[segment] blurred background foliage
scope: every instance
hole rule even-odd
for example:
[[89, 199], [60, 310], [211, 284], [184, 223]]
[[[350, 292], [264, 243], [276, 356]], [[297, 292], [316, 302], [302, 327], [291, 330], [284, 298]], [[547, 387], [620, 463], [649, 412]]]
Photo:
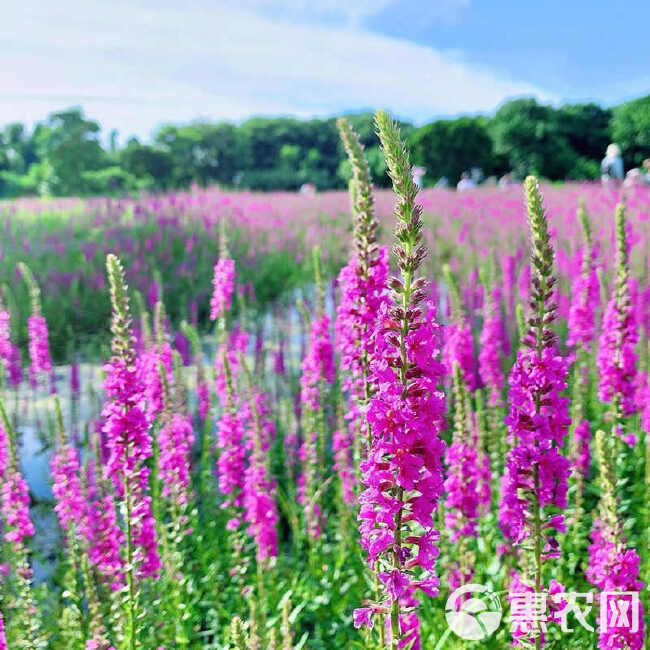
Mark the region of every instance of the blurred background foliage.
[[[78, 107], [50, 114], [31, 131], [21, 123], [8, 124], [0, 132], [0, 199], [21, 196], [124, 195], [144, 191], [161, 191], [216, 184], [226, 187], [266, 191], [295, 190], [307, 182], [319, 190], [345, 189], [351, 173], [336, 131], [335, 118], [304, 120], [289, 118], [252, 118], [240, 124], [199, 122], [182, 125], [162, 125], [147, 144], [134, 137], [119, 147], [115, 130], [103, 138], [100, 124], [84, 115]], [[521, 98], [504, 103], [493, 116], [462, 117], [434, 121], [418, 127], [402, 122], [402, 130], [413, 151], [414, 163], [426, 168], [425, 184], [434, 184], [443, 176], [454, 185], [464, 170], [479, 166], [487, 176], [511, 172], [520, 177], [531, 172], [550, 180], [577, 180], [597, 178], [599, 174], [599, 164], [608, 143], [615, 140], [622, 148], [626, 168], [640, 164], [650, 153], [650, 95], [607, 109], [593, 103], [553, 106], [538, 103], [534, 98]], [[376, 185], [389, 185], [369, 112], [348, 116], [366, 148]]]

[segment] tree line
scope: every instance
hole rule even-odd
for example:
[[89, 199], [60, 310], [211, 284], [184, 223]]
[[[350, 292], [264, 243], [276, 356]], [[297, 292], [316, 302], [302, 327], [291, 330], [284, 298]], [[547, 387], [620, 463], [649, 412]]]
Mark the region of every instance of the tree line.
[[[8, 124], [0, 132], [0, 199], [21, 196], [55, 196], [119, 194], [187, 188], [192, 184], [261, 190], [296, 190], [307, 182], [322, 190], [346, 188], [351, 172], [336, 129], [335, 119], [252, 118], [240, 124], [200, 122], [159, 127], [149, 144], [134, 137], [118, 147], [116, 131], [103, 141], [100, 123], [86, 117], [80, 108], [72, 108], [51, 114], [31, 130], [19, 123]], [[550, 180], [598, 178], [600, 161], [609, 142], [615, 141], [621, 146], [626, 168], [637, 166], [650, 154], [650, 95], [608, 109], [594, 103], [568, 104], [556, 108], [526, 97], [504, 103], [494, 115], [437, 120], [419, 127], [402, 121], [402, 133], [412, 149], [414, 163], [426, 168], [425, 184], [432, 184], [444, 177], [454, 184], [464, 170], [479, 166], [487, 176], [511, 172], [522, 179], [529, 172]], [[370, 113], [347, 115], [365, 147], [377, 186], [389, 185]]]

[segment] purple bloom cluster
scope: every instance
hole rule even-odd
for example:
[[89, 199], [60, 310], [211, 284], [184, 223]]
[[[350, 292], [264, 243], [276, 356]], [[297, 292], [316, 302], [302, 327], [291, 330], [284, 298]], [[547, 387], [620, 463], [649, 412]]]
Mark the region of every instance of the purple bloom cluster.
[[[147, 463], [152, 455], [152, 442], [149, 430], [151, 424], [145, 412], [147, 405], [145, 401], [146, 385], [143, 381], [141, 371], [135, 359], [134, 344], [122, 268], [116, 257], [108, 256], [107, 260], [113, 305], [112, 334], [113, 355], [104, 368], [105, 373], [104, 388], [107, 397], [101, 414], [104, 420], [102, 431], [105, 436], [108, 455], [104, 469], [106, 478], [112, 482], [115, 496], [122, 501], [124, 518], [129, 520], [131, 536], [127, 541], [127, 552], [132, 549], [134, 557], [127, 557], [126, 573], [134, 570], [139, 579], [157, 575], [161, 565], [158, 553], [149, 482], [150, 469]], [[115, 538], [120, 534], [116, 531], [110, 534]], [[132, 559], [136, 566], [128, 566]]]
[[149, 422], [153, 422], [158, 414], [163, 410], [163, 386], [160, 371], [160, 363], [164, 368], [169, 380], [171, 376], [173, 367], [171, 346], [166, 341], [159, 346], [153, 347], [147, 350], [139, 357], [137, 365], [143, 389], [143, 397], [146, 407], [146, 417]]
[[592, 543], [589, 548], [589, 565], [585, 572], [587, 579], [602, 592], [626, 592], [627, 596], [617, 595], [617, 600], [624, 598], [630, 602], [629, 617], [638, 616], [639, 626], [634, 632], [631, 625], [615, 627], [616, 612], [610, 611], [606, 604], [604, 612], [601, 608], [600, 616], [607, 616], [607, 629], [599, 632], [598, 648], [605, 650], [623, 649], [632, 650], [641, 650], [644, 646], [643, 608], [639, 598], [636, 602], [637, 612], [633, 612], [632, 608], [635, 604], [630, 595], [631, 592], [641, 592], [645, 584], [638, 579], [641, 559], [635, 550], [625, 548], [624, 544], [616, 541], [615, 531], [602, 521], [596, 521], [591, 535]]
[[614, 430], [628, 445], [633, 446], [636, 442], [636, 436], [632, 433], [624, 434], [622, 419], [636, 412], [636, 364], [637, 358], [635, 347], [639, 339], [638, 326], [631, 298], [631, 291], [636, 292], [636, 284], [630, 281], [629, 272], [629, 253], [630, 245], [624, 205], [618, 204], [615, 217], [616, 231], [616, 265], [615, 290], [612, 294], [605, 311], [597, 356], [597, 363], [600, 375], [599, 396], [602, 401], [612, 403], [615, 420]]
[[325, 314], [312, 322], [309, 341], [308, 350], [302, 362], [301, 389], [301, 401], [303, 405], [315, 411], [319, 410], [321, 406], [320, 402], [322, 397], [319, 390], [321, 381], [332, 383], [335, 377], [335, 369], [332, 343], [330, 336], [330, 318]]
[[120, 590], [124, 583], [124, 561], [121, 555], [121, 548], [124, 542], [125, 536], [118, 524], [117, 513], [114, 500], [111, 495], [106, 494], [89, 500], [87, 511], [87, 520], [82, 532], [88, 544], [88, 557], [99, 573], [114, 591]]
[[105, 373], [104, 388], [108, 397], [101, 414], [104, 419], [102, 430], [106, 437], [106, 443], [109, 454], [106, 465], [107, 476], [112, 480], [116, 493], [120, 498], [124, 496], [124, 487], [126, 482], [138, 474], [144, 463], [152, 454], [152, 444], [149, 432], [149, 424], [143, 408], [143, 388], [137, 368], [119, 357], [115, 356], [103, 368]]
[[344, 425], [333, 432], [332, 444], [334, 452], [334, 470], [338, 473], [341, 483], [342, 492], [341, 497], [346, 504], [352, 505], [355, 500], [354, 486], [355, 476], [352, 454], [352, 437], [349, 431]]
[[11, 355], [8, 360], [8, 365], [9, 385], [14, 388], [19, 386], [22, 381], [23, 376], [22, 369], [22, 360], [20, 350], [17, 345], [13, 345], [11, 351]]
[[637, 356], [635, 350], [635, 346], [638, 341], [638, 333], [633, 311], [629, 305], [621, 307], [615, 293], [607, 305], [603, 319], [603, 328], [599, 340], [599, 346], [597, 356], [597, 361], [600, 373], [599, 394], [600, 399], [606, 402], [612, 402], [615, 398], [620, 400], [619, 405], [624, 416], [632, 415], [636, 410], [634, 384], [636, 376], [636, 366]]
[[[541, 647], [545, 646], [547, 622], [532, 620], [532, 616], [525, 616], [520, 620], [513, 620], [512, 627], [513, 645], [518, 646], [523, 643], [524, 647], [529, 647], [535, 637], [539, 637]], [[548, 609], [548, 623], [560, 623], [562, 619], [562, 612], [567, 606], [567, 599], [561, 596], [566, 593], [566, 589], [562, 583], [552, 578], [548, 586], [546, 605]], [[521, 595], [531, 593], [531, 602], [534, 602], [535, 587], [528, 582], [516, 571], [512, 571], [510, 577], [509, 592], [506, 597], [511, 603], [515, 597], [521, 598]], [[544, 585], [540, 585], [540, 589], [545, 589]]]
[[232, 297], [234, 290], [235, 263], [231, 258], [223, 257], [218, 260], [214, 267], [213, 286], [213, 292], [210, 303], [210, 319], [214, 321], [218, 319], [230, 309]]
[[223, 366], [223, 357], [225, 352], [232, 377], [236, 378], [239, 368], [239, 355], [243, 354], [247, 351], [249, 343], [249, 334], [236, 326], [229, 335], [229, 343], [220, 345], [215, 358], [215, 385], [216, 393], [220, 400], [222, 405], [226, 404], [228, 399], [227, 392], [226, 372]]
[[29, 509], [30, 500], [27, 484], [15, 464], [9, 438], [9, 433], [0, 419], [0, 507], [6, 528], [4, 538], [11, 543], [18, 547], [25, 538], [33, 536], [35, 530], [30, 518]]
[[[557, 305], [554, 301], [556, 280], [553, 274], [554, 253], [537, 180], [533, 177], [527, 177], [525, 184], [528, 217], [531, 231], [531, 282], [528, 327], [509, 376], [509, 412], [505, 419], [512, 448], [507, 455], [498, 516], [500, 526], [505, 538], [514, 545], [523, 547], [531, 554], [522, 559], [522, 566], [528, 570], [510, 585], [511, 595], [522, 588], [515, 583], [540, 586], [542, 582], [542, 565], [547, 559], [559, 557], [560, 550], [554, 531], [567, 532], [562, 511], [566, 509], [570, 462], [561, 454], [570, 422], [568, 399], [560, 394], [567, 388], [568, 359], [559, 353], [556, 334], [548, 327], [556, 319]], [[532, 630], [512, 630], [516, 645], [527, 644], [538, 635]]]
[[149, 486], [148, 482], [149, 474], [148, 468], [142, 467], [134, 485], [134, 505], [132, 511], [132, 531], [135, 548], [134, 558], [137, 564], [137, 574], [139, 578], [157, 577], [162, 564], [158, 552], [155, 522], [152, 511], [152, 500], [148, 492]]
[[249, 526], [249, 533], [256, 543], [258, 561], [263, 562], [272, 557], [277, 557], [277, 527], [278, 515], [276, 503], [277, 484], [270, 474], [267, 458], [269, 447], [275, 436], [275, 426], [270, 417], [267, 395], [253, 386], [251, 400], [241, 405], [247, 434], [246, 446], [250, 453], [249, 464], [246, 470], [244, 485], [244, 499], [245, 519]]
[[[372, 380], [378, 388], [369, 405], [368, 417], [373, 433], [373, 441], [367, 458], [362, 464], [364, 490], [359, 498], [361, 545], [366, 550], [368, 561], [386, 587], [388, 601], [379, 606], [388, 608], [397, 599], [410, 600], [417, 588], [430, 595], [436, 594], [439, 581], [435, 573], [439, 534], [435, 529], [433, 516], [443, 490], [442, 463], [445, 443], [436, 435], [444, 428], [445, 410], [444, 396], [439, 387], [445, 370], [438, 360], [440, 352], [440, 328], [436, 321], [434, 308], [430, 304], [427, 316], [421, 315], [419, 309], [414, 310], [412, 325], [406, 339], [406, 351], [412, 378], [405, 393], [398, 371], [400, 363], [399, 350], [396, 346], [397, 322], [386, 307], [381, 311], [377, 341], [377, 353], [374, 359]], [[399, 557], [400, 567], [389, 571], [383, 570], [387, 557], [394, 553]]]
[[85, 644], [85, 650], [114, 650], [114, 648], [110, 643], [105, 637], [102, 631], [96, 631], [91, 639], [87, 640]]
[[49, 345], [49, 336], [47, 324], [45, 318], [41, 315], [33, 314], [28, 317], [29, 351], [31, 362], [31, 369], [35, 374], [44, 373], [49, 375], [52, 371], [52, 366]]
[[249, 526], [249, 533], [256, 543], [258, 562], [265, 562], [268, 558], [277, 556], [278, 552], [277, 526], [278, 516], [275, 498], [276, 490], [275, 482], [269, 474], [263, 455], [254, 453], [245, 472], [243, 504], [245, 511], [245, 519]]
[[2, 484], [0, 488], [0, 506], [6, 528], [5, 539], [16, 546], [20, 546], [25, 538], [33, 536], [35, 531], [29, 512], [29, 505], [30, 501], [28, 487], [20, 472], [16, 469], [9, 468], [2, 477]]
[[[510, 411], [505, 419], [511, 440], [515, 445], [508, 455], [502, 485], [502, 494], [499, 515], [500, 525], [505, 537], [518, 544], [531, 535], [531, 516], [530, 505], [527, 495], [534, 493], [541, 508], [552, 505], [560, 509], [567, 508], [567, 492], [570, 469], [568, 460], [560, 454], [570, 422], [568, 411], [568, 399], [559, 395], [566, 387], [567, 359], [559, 355], [554, 346], [544, 348], [540, 359], [534, 349], [519, 350], [509, 378], [510, 391], [509, 395]], [[563, 515], [545, 521], [545, 527], [561, 530], [563, 526]], [[548, 546], [545, 550], [546, 556], [555, 555], [555, 547]]]
[[443, 352], [443, 358], [445, 362], [448, 375], [451, 376], [454, 362], [458, 363], [460, 367], [463, 380], [467, 388], [471, 391], [475, 390], [477, 387], [476, 371], [474, 357], [474, 343], [472, 331], [470, 324], [464, 320], [459, 323], [451, 323], [445, 329], [445, 342]]
[[268, 416], [269, 411], [265, 394], [253, 388], [250, 402], [241, 399], [227, 387], [227, 407], [218, 423], [217, 438], [220, 453], [217, 463], [219, 487], [222, 493], [228, 497], [222, 506], [231, 508], [233, 515], [227, 524], [228, 530], [238, 530], [244, 521], [248, 526], [248, 532], [256, 544], [258, 562], [264, 562], [277, 555], [277, 528], [278, 514], [275, 500], [276, 484], [270, 475], [266, 460], [267, 451], [275, 434], [275, 426]]
[[2, 479], [10, 466], [11, 454], [9, 435], [4, 426], [3, 422], [0, 419], [0, 479]]
[[4, 309], [0, 309], [0, 361], [7, 363], [10, 359], [12, 346], [10, 339], [10, 315], [8, 311]]
[[330, 320], [326, 313], [312, 322], [307, 352], [302, 361], [300, 383], [300, 400], [302, 407], [307, 410], [306, 428], [299, 454], [304, 469], [298, 479], [298, 502], [304, 506], [307, 531], [312, 540], [318, 538], [321, 533], [321, 506], [315, 501], [317, 465], [319, 461], [317, 447], [318, 442], [317, 423], [317, 413], [321, 410], [323, 397], [321, 393], [325, 383], [332, 383], [335, 378], [335, 370], [333, 348], [330, 336]]
[[504, 375], [501, 363], [501, 357], [503, 350], [503, 334], [504, 326], [499, 305], [500, 299], [500, 292], [495, 287], [486, 298], [484, 305], [484, 321], [479, 341], [480, 349], [478, 357], [480, 377], [488, 392], [488, 406], [496, 407], [502, 405], [501, 392], [504, 386]]
[[637, 386], [636, 403], [641, 416], [641, 428], [650, 436], [650, 383], [647, 373], [639, 372], [637, 379]]
[[357, 404], [366, 402], [365, 376], [374, 353], [374, 336], [376, 328], [376, 321], [382, 305], [389, 301], [386, 286], [388, 274], [388, 251], [386, 247], [379, 247], [376, 257], [369, 266], [364, 278], [363, 270], [356, 255], [342, 269], [338, 277], [341, 296], [337, 311], [335, 326], [336, 343], [340, 356], [341, 369], [345, 371], [342, 389], [352, 396], [351, 411], [346, 418], [355, 421], [359, 416]]
[[445, 463], [447, 467], [447, 477], [444, 483], [444, 490], [446, 494], [444, 519], [446, 528], [449, 532], [451, 542], [455, 543], [462, 537], [477, 537], [477, 520], [479, 515], [480, 495], [480, 489], [482, 482], [482, 474], [480, 466], [478, 453], [475, 447], [463, 441], [455, 441], [447, 449], [445, 455]]
[[86, 502], [82, 494], [79, 475], [80, 467], [78, 452], [73, 446], [66, 444], [53, 455], [50, 463], [53, 481], [52, 490], [57, 503], [55, 507], [62, 530], [68, 531], [73, 524], [77, 528], [84, 523], [86, 508]]
[[197, 409], [200, 420], [204, 421], [207, 417], [210, 410], [210, 386], [204, 378], [200, 378], [197, 382], [197, 398], [198, 404]]
[[79, 365], [76, 361], [71, 364], [70, 369], [70, 387], [71, 395], [73, 399], [78, 399], [80, 394], [80, 369]]
[[586, 420], [582, 420], [575, 428], [573, 433], [575, 444], [575, 454], [573, 460], [573, 466], [575, 471], [579, 473], [585, 480], [589, 475], [591, 464], [591, 454], [590, 450], [591, 434], [590, 423]]
[[595, 335], [596, 311], [600, 301], [600, 291], [598, 277], [594, 269], [585, 274], [581, 274], [576, 278], [571, 291], [572, 298], [569, 313], [567, 346], [589, 346]]
[[189, 417], [175, 412], [168, 421], [164, 423], [158, 434], [159, 454], [159, 475], [163, 486], [162, 493], [163, 497], [171, 497], [179, 507], [185, 507], [188, 502], [190, 486], [190, 459], [191, 449], [194, 442], [194, 433]]
[[[246, 449], [244, 443], [244, 428], [240, 415], [231, 409], [227, 409], [222, 415], [217, 426], [217, 444], [220, 450], [217, 466], [219, 490], [229, 498], [224, 502], [224, 507], [233, 507], [237, 513], [241, 508], [243, 503], [243, 493], [245, 473]], [[241, 522], [237, 515], [229, 524], [229, 528], [238, 528]]]
[[6, 370], [8, 378], [8, 382], [11, 387], [17, 387], [22, 380], [21, 356], [19, 348], [11, 343], [10, 332], [10, 314], [8, 310], [0, 308], [0, 372], [3, 364]]
[[286, 375], [285, 356], [285, 341], [284, 337], [281, 337], [278, 343], [278, 346], [273, 355], [273, 370], [276, 375]]

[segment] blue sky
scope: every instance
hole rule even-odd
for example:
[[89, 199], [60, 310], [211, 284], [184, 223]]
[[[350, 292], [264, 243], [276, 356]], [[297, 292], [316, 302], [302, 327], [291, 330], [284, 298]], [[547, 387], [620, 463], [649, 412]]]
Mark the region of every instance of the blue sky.
[[123, 138], [134, 133], [146, 138], [160, 122], [183, 122], [198, 118], [239, 121], [253, 115], [325, 116], [344, 111], [383, 107], [404, 118], [420, 122], [436, 117], [491, 112], [507, 98], [529, 94], [551, 103], [591, 100], [610, 105], [650, 92], [649, 46], [650, 4], [629, 0], [624, 3], [578, 0], [533, 2], [490, 0], [210, 0], [59, 0], [55, 3], [25, 0], [4, 6], [0, 34], [0, 125], [12, 121], [34, 122], [51, 111], [78, 104], [107, 129], [118, 128]]

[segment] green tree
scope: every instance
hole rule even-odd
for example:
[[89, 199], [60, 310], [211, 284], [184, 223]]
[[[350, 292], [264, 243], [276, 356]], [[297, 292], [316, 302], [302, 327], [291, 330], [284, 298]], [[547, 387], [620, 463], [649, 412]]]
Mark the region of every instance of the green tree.
[[11, 197], [23, 194], [35, 193], [35, 189], [22, 178], [29, 166], [38, 161], [35, 144], [32, 135], [28, 133], [24, 125], [20, 123], [9, 123], [0, 133], [0, 197]]
[[306, 121], [289, 118], [270, 119], [266, 118], [253, 118], [243, 123], [240, 128], [244, 147], [247, 153], [246, 162], [240, 183], [248, 188], [293, 190], [306, 182], [313, 183], [319, 189], [328, 189], [339, 186], [336, 170], [342, 156], [339, 147], [339, 141], [334, 120], [312, 120]]
[[[184, 125], [165, 125], [157, 131], [150, 145], [133, 138], [120, 148], [115, 130], [111, 132], [108, 152], [102, 147], [99, 123], [86, 118], [80, 109], [73, 108], [52, 114], [31, 132], [16, 122], [0, 130], [0, 197], [46, 194], [61, 195], [129, 192], [136, 190], [187, 188], [194, 182], [202, 186], [216, 183], [226, 187], [242, 187], [265, 191], [298, 189], [303, 183], [312, 183], [320, 190], [345, 188], [351, 172], [333, 119], [253, 118], [239, 124], [196, 122]], [[609, 110], [592, 103], [566, 105], [556, 108], [526, 97], [503, 104], [493, 117], [468, 117], [436, 121], [417, 128], [405, 121], [399, 124], [403, 137], [411, 143], [414, 162], [426, 167], [429, 182], [446, 175], [454, 183], [462, 171], [478, 165], [487, 175], [512, 170], [521, 177], [531, 172], [550, 179], [576, 179], [598, 177], [601, 155], [611, 140], [621, 143], [627, 167], [650, 156], [650, 95]], [[365, 148], [376, 187], [390, 186], [370, 112], [345, 115]]]
[[621, 146], [626, 167], [639, 166], [645, 158], [650, 157], [650, 94], [646, 96], [623, 104], [614, 108], [611, 125], [612, 131], [612, 139]]
[[493, 138], [495, 154], [503, 156], [509, 167], [517, 175], [522, 178], [529, 174], [534, 174], [551, 179], [562, 179], [568, 176], [578, 157], [569, 144], [557, 111], [553, 107], [540, 104], [533, 98], [523, 98], [508, 102], [502, 105], [490, 121], [489, 130]]
[[606, 148], [610, 141], [610, 123], [612, 116], [611, 110], [603, 108], [594, 103], [572, 104], [561, 106], [556, 113], [569, 144], [577, 155], [598, 161], [604, 154]]
[[184, 126], [165, 125], [155, 134], [154, 143], [157, 149], [168, 155], [172, 165], [171, 181], [174, 187], [188, 187], [193, 181], [203, 186], [216, 182], [230, 186], [234, 184], [235, 178], [241, 167], [245, 153], [242, 149], [237, 127], [228, 123], [212, 124], [201, 121]]
[[100, 127], [97, 122], [86, 119], [79, 108], [73, 108], [51, 114], [46, 121], [37, 125], [33, 136], [38, 154], [41, 162], [35, 164], [44, 166], [48, 172], [43, 175], [46, 187], [40, 191], [58, 195], [66, 195], [83, 194], [89, 189], [85, 186], [83, 174], [88, 171], [96, 171], [110, 165], [110, 161], [100, 142]]
[[173, 183], [174, 160], [168, 152], [150, 145], [141, 144], [137, 138], [131, 138], [119, 153], [118, 158], [120, 167], [129, 174], [136, 178], [139, 186], [148, 189], [160, 189], [165, 190], [171, 188]]
[[86, 193], [93, 195], [121, 195], [135, 191], [139, 188], [136, 177], [132, 175], [117, 165], [113, 165], [97, 170], [87, 170], [82, 173], [83, 185]]
[[487, 173], [492, 173], [494, 161], [492, 141], [485, 126], [481, 120], [474, 118], [463, 117], [453, 120], [440, 120], [423, 126], [411, 133], [410, 144], [414, 162], [426, 168], [426, 177], [434, 182], [445, 175], [454, 185], [459, 179], [462, 172], [475, 166]]

